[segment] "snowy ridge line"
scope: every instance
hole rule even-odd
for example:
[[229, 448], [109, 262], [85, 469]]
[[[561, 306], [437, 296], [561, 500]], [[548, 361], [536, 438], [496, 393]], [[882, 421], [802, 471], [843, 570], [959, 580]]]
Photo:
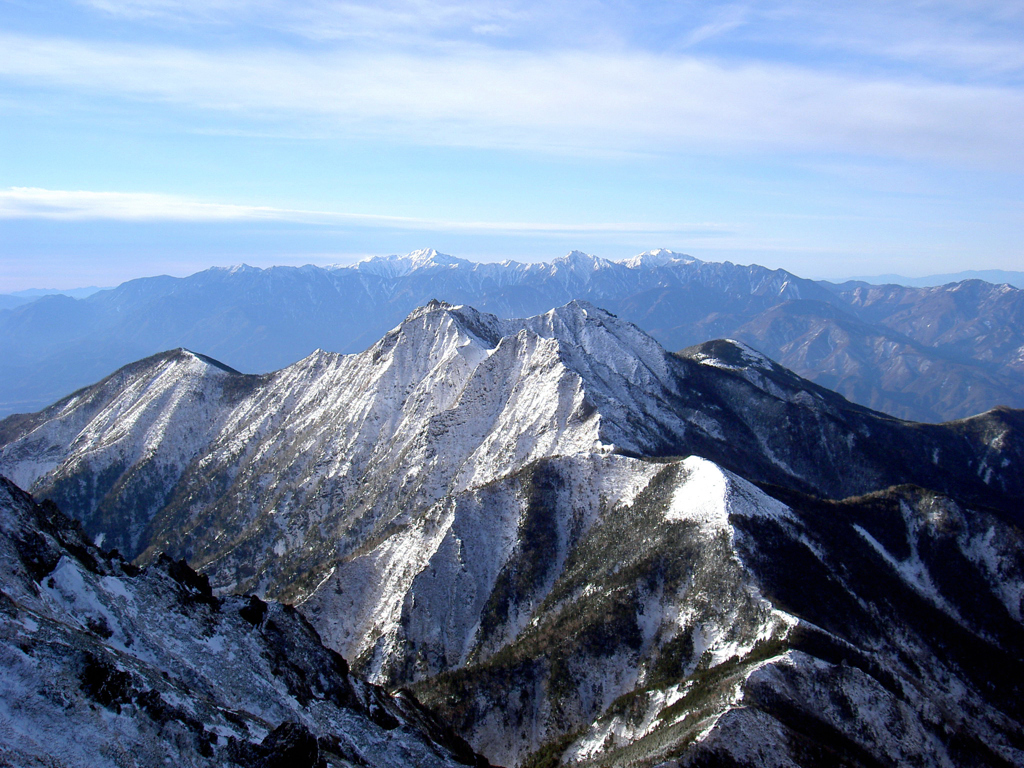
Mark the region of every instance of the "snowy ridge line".
[[[903, 417], [934, 422], [981, 412], [1000, 403], [1024, 406], [1017, 374], [1024, 349], [1024, 292], [972, 281], [942, 288], [912, 288], [804, 280], [785, 271], [757, 266], [704, 262], [673, 252], [651, 251], [620, 263], [577, 252], [545, 263], [476, 263], [427, 250], [404, 256], [381, 257], [349, 266], [212, 269], [184, 278], [143, 278], [83, 299], [7, 310], [8, 323], [0, 322], [0, 352], [9, 344], [11, 373], [0, 384], [0, 411], [31, 403], [39, 407], [87, 383], [101, 355], [100, 368], [114, 369], [133, 358], [181, 345], [211, 353], [239, 370], [262, 372], [283, 368], [317, 348], [351, 352], [363, 349], [432, 297], [472, 305], [505, 317], [531, 316], [574, 299], [590, 300], [654, 332], [667, 349], [679, 350], [713, 337], [737, 337], [804, 376], [830, 383], [863, 404]], [[132, 337], [135, 351], [96, 351], [96, 340]], [[219, 307], [232, 311], [233, 322], [226, 328]], [[948, 298], [954, 293], [959, 311], [950, 312]], [[919, 322], [925, 317], [940, 317], [941, 322]], [[22, 342], [35, 338], [29, 351]]]
[[[253, 534], [270, 539], [262, 548], [283, 559], [298, 558], [307, 529], [342, 504], [348, 517], [376, 530], [387, 524], [391, 504], [424, 509], [447, 495], [510, 475], [540, 458], [586, 452], [650, 455], [696, 454], [759, 479], [785, 483], [826, 496], [855, 493], [903, 480], [890, 462], [876, 460], [862, 440], [888, 429], [892, 443], [912, 437], [934, 456], [940, 447], [926, 431], [894, 435], [899, 426], [807, 389], [789, 372], [754, 375], [764, 361], [733, 342], [720, 342], [722, 353], [745, 364], [746, 391], [729, 379], [709, 379], [708, 354], [698, 353], [694, 362], [668, 354], [638, 328], [582, 301], [524, 320], [505, 320], [462, 306], [433, 301], [365, 352], [350, 356], [321, 352], [267, 377], [240, 377], [186, 352], [161, 356], [152, 371], [142, 362], [90, 392], [36, 416], [23, 436], [0, 448], [0, 469], [35, 490], [57, 495], [90, 526], [110, 486], [89, 491], [91, 478], [113, 473], [130, 480], [118, 504], [137, 506], [138, 495], [152, 500], [125, 530], [90, 529], [93, 535], [133, 555], [147, 548], [151, 520], [167, 517], [161, 549], [190, 547], [221, 589], [246, 588], [262, 591], [280, 580], [271, 570], [239, 581], [233, 553], [243, 551]], [[243, 500], [214, 541], [202, 541], [212, 513], [232, 499]], [[1009, 454], [981, 480], [996, 488], [1012, 483]], [[306, 598], [333, 565], [326, 561], [309, 571], [312, 582], [296, 588], [288, 599]], [[1020, 452], [1019, 439], [1006, 428], [984, 450]], [[774, 411], [798, 440], [779, 433], [763, 415]], [[935, 465], [931, 475], [945, 483], [948, 468]], [[814, 441], [826, 446], [825, 454], [803, 446]], [[278, 476], [283, 496], [265, 481]], [[840, 485], [849, 476], [857, 485]]]

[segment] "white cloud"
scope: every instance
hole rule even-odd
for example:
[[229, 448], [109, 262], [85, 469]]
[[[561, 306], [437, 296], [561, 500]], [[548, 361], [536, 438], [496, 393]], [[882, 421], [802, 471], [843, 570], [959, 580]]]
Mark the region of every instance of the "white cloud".
[[822, 3], [815, 0], [779, 0], [758, 4], [757, 19], [742, 31], [751, 40], [792, 46], [794, 50], [815, 51], [827, 67], [853, 66], [850, 54], [863, 58], [858, 64], [879, 67], [907, 66], [919, 74], [957, 80], [998, 80], [1003, 76], [1024, 73], [1024, 4], [1003, 2], [930, 0], [925, 2], [904, 3], [887, 0], [862, 0], [856, 3]]
[[1024, 154], [1019, 128], [1024, 122], [1024, 92], [1006, 87], [957, 85], [828, 74], [788, 65], [730, 64], [695, 57], [623, 52], [527, 52], [458, 47], [443, 55], [422, 56], [393, 52], [374, 54], [248, 50], [208, 52], [169, 47], [100, 44], [0, 34], [0, 77], [22, 84], [63, 88], [86, 94], [119, 96], [229, 114], [248, 123], [270, 120], [309, 126], [311, 119], [326, 130], [384, 136], [425, 144], [521, 147], [561, 151], [806, 150], [881, 154], [1019, 167]]
[[370, 2], [355, 0], [307, 0], [297, 3], [280, 0], [114, 0], [78, 0], [79, 4], [92, 8], [108, 16], [160, 25], [182, 26], [203, 25], [238, 27], [247, 24], [319, 41], [338, 40], [374, 40], [380, 42], [427, 42], [432, 35], [492, 35], [505, 33], [509, 25], [537, 13], [525, 8], [532, 3], [503, 0], [377, 0]]
[[692, 233], [711, 236], [730, 231], [724, 225], [709, 222], [677, 223], [614, 222], [588, 223], [503, 222], [456, 221], [344, 212], [303, 210], [204, 202], [180, 196], [152, 193], [135, 193], [12, 187], [0, 190], [0, 219], [49, 219], [65, 221], [106, 220], [144, 222], [170, 221], [202, 223], [219, 223], [253, 221], [274, 221], [303, 223], [313, 225], [347, 225], [417, 231], [443, 231], [461, 233], [489, 233], [513, 235], [554, 234], [681, 234]]
[[56, 190], [22, 187], [13, 187], [0, 191], [0, 219], [31, 218], [45, 218], [74, 221], [94, 219], [110, 219], [126, 221], [148, 221], [167, 220], [190, 221], [226, 221], [246, 219], [279, 218], [279, 213], [270, 208], [206, 203], [163, 194]]

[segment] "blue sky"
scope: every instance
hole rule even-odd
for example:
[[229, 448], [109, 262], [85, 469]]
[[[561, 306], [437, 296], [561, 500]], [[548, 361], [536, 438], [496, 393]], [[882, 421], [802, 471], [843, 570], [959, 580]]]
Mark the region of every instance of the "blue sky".
[[334, 263], [428, 247], [475, 259], [548, 259], [576, 248], [614, 259], [663, 246], [708, 259], [781, 266], [812, 278], [895, 272], [912, 275], [985, 268], [1024, 269], [1024, 4], [1018, 2], [735, 2], [461, 1], [93, 0], [74, 2], [0, 0], [0, 290], [113, 283], [152, 273], [186, 274], [212, 265]]

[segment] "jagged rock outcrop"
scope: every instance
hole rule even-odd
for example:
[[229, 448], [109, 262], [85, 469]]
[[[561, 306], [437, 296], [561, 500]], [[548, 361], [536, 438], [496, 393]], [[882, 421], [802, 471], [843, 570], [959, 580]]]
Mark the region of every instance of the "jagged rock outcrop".
[[265, 603], [254, 597], [215, 597], [206, 578], [166, 556], [144, 570], [93, 546], [51, 502], [40, 505], [6, 479], [0, 478], [0, 760], [4, 765], [89, 766], [153, 765], [341, 767], [346, 766], [484, 766], [488, 764], [407, 693], [395, 696], [350, 676], [345, 659], [322, 645], [314, 629], [290, 606]]

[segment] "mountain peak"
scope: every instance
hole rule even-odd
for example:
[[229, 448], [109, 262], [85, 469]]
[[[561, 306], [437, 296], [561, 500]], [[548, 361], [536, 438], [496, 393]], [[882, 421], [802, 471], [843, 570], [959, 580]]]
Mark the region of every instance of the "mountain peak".
[[571, 318], [585, 322], [588, 318], [617, 319], [613, 314], [583, 299], [574, 299], [563, 305], [553, 308], [543, 315], [545, 316], [558, 317], [564, 320]]
[[777, 366], [772, 360], [744, 342], [732, 339], [716, 339], [692, 347], [682, 353], [699, 364], [730, 370], [754, 368], [765, 371], [771, 371]]
[[[426, 304], [416, 309], [408, 315], [396, 330], [402, 329], [421, 320], [423, 325], [430, 329], [433, 334], [438, 334], [443, 327], [454, 327], [458, 332], [467, 334], [481, 341], [488, 348], [495, 347], [506, 330], [502, 322], [494, 315], [479, 311], [467, 305], [457, 305], [433, 298]], [[387, 338], [380, 340], [379, 345], [387, 345]]]
[[415, 309], [409, 313], [403, 322], [407, 322], [437, 312], [448, 312], [458, 307], [445, 301], [434, 298], [429, 301], [425, 304]]
[[252, 266], [244, 263], [240, 263], [226, 267], [212, 267], [209, 271], [223, 272], [229, 274], [254, 273], [263, 271], [261, 268]]
[[373, 256], [359, 262], [355, 265], [358, 270], [386, 277], [401, 277], [418, 270], [439, 267], [448, 267], [463, 264], [472, 264], [469, 261], [441, 253], [434, 249], [420, 249], [404, 255]]
[[611, 266], [614, 262], [577, 250], [573, 250], [564, 256], [555, 259], [550, 263], [556, 267], [565, 266], [574, 269], [583, 269], [596, 271]]
[[184, 347], [180, 347], [171, 352], [176, 358], [186, 360], [197, 360], [209, 366], [231, 374], [241, 374], [237, 370], [209, 356], [195, 352]]
[[666, 249], [656, 249], [644, 252], [621, 262], [624, 266], [633, 269], [647, 267], [659, 267], [674, 264], [690, 264], [699, 263], [699, 260], [685, 254], [679, 253]]

